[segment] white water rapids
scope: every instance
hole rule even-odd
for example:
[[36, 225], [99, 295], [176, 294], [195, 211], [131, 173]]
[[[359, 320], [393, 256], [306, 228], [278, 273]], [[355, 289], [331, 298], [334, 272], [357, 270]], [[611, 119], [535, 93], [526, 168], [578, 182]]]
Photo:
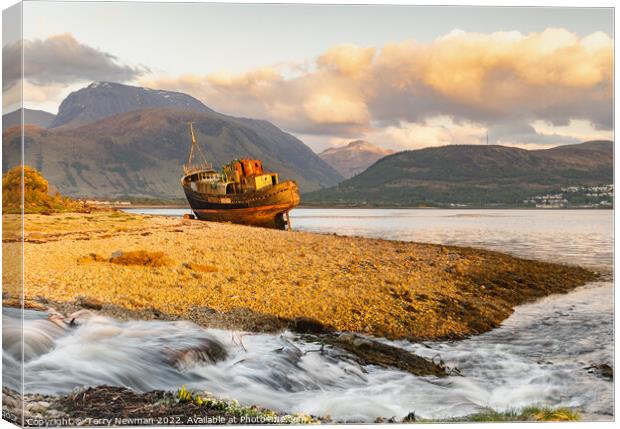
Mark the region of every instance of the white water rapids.
[[[203, 329], [189, 322], [137, 321], [123, 322], [100, 316], [81, 316], [75, 328], [61, 328], [47, 320], [44, 313], [28, 311], [24, 314], [25, 391], [33, 393], [63, 393], [77, 387], [107, 384], [126, 386], [142, 391], [157, 389], [176, 390], [183, 384], [190, 388], [210, 391], [219, 396], [237, 399], [243, 404], [256, 404], [287, 412], [300, 412], [331, 417], [341, 421], [372, 421], [379, 417], [403, 417], [412, 412], [421, 417], [441, 419], [466, 415], [487, 407], [502, 411], [532, 405], [579, 406], [587, 420], [613, 420], [613, 383], [585, 369], [590, 365], [605, 363], [613, 366], [613, 287], [611, 279], [590, 284], [566, 295], [555, 295], [521, 307], [498, 329], [463, 341], [416, 344], [401, 341], [394, 344], [430, 358], [439, 354], [448, 366], [459, 368], [464, 375], [445, 378], [417, 377], [401, 371], [370, 366], [361, 367], [341, 353], [328, 348], [321, 354], [318, 344], [304, 342], [294, 334], [241, 334], [241, 338], [229, 331]], [[390, 220], [379, 211], [373, 211], [374, 221], [361, 211], [346, 211], [346, 219], [325, 211], [303, 212], [292, 218], [299, 229], [333, 231], [320, 227], [323, 221], [341, 233], [391, 237], [395, 230], [407, 229], [397, 237], [419, 241], [441, 241], [452, 244], [476, 245], [530, 257], [610, 269], [613, 238], [611, 212], [527, 212], [501, 213], [489, 211], [479, 218], [447, 217], [455, 212], [445, 211], [431, 219], [430, 211], [413, 211], [412, 219], [399, 220], [381, 234], [381, 225]], [[17, 364], [20, 319], [17, 310], [3, 309], [3, 360]], [[217, 363], [196, 359], [178, 363], [173, 357], [180, 351], [200, 347], [209, 342], [222, 345], [229, 356]], [[424, 231], [416, 229], [421, 224], [420, 212], [435, 226]], [[17, 388], [18, 375], [5, 372], [5, 383]]]

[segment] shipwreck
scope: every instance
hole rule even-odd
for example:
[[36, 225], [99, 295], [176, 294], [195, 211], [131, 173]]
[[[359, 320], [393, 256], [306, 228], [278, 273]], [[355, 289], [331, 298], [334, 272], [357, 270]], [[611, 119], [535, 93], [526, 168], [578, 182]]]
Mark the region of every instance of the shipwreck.
[[195, 216], [202, 220], [234, 223], [281, 229], [291, 229], [289, 211], [301, 202], [297, 183], [291, 180], [280, 181], [277, 173], [265, 171], [261, 161], [257, 159], [236, 159], [223, 166], [220, 172], [216, 171], [206, 158], [196, 141], [192, 122], [189, 127], [192, 142], [188, 162], [183, 166], [184, 174], [181, 181], [186, 197]]

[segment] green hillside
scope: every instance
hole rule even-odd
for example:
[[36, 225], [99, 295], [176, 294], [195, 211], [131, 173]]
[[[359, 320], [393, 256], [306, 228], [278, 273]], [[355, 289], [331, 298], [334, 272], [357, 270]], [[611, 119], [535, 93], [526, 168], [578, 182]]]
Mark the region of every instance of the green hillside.
[[401, 152], [384, 157], [360, 174], [334, 187], [304, 194], [303, 204], [314, 205], [375, 206], [446, 206], [453, 205], [476, 206], [507, 206], [524, 205], [523, 200], [538, 194], [557, 191], [566, 186], [593, 186], [613, 183], [613, 143], [609, 141], [594, 141], [576, 145], [561, 146], [552, 149], [530, 151], [522, 149], [499, 146], [458, 145]]

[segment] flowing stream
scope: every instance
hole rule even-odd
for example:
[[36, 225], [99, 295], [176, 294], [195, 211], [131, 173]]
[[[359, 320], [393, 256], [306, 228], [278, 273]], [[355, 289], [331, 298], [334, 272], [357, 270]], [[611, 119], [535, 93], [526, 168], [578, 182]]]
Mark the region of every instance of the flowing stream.
[[[62, 394], [80, 386], [121, 385], [144, 391], [156, 389], [175, 390], [184, 384], [189, 388], [207, 390], [219, 396], [237, 399], [242, 404], [257, 404], [287, 412], [300, 412], [331, 417], [340, 421], [374, 421], [377, 417], [402, 418], [411, 412], [421, 417], [438, 419], [468, 415], [486, 407], [504, 411], [532, 405], [578, 406], [587, 420], [613, 420], [613, 383], [587, 368], [594, 364], [613, 364], [613, 285], [610, 273], [607, 279], [586, 285], [568, 294], [551, 296], [517, 308], [513, 315], [493, 331], [461, 341], [415, 344], [403, 341], [392, 343], [430, 358], [439, 355], [448, 366], [459, 368], [463, 375], [444, 378], [418, 377], [396, 370], [358, 365], [341, 352], [327, 348], [321, 353], [318, 346], [288, 332], [279, 335], [239, 333], [201, 328], [191, 322], [137, 321], [123, 322], [85, 312], [76, 318], [77, 327], [69, 328], [56, 325], [42, 312], [26, 311], [24, 317], [25, 392]], [[294, 228], [301, 230], [482, 247], [531, 258], [582, 265], [611, 273], [613, 256], [613, 215], [611, 211], [456, 210], [373, 210], [297, 209], [292, 214]], [[18, 310], [3, 309], [3, 361], [17, 363], [20, 319]], [[5, 373], [5, 384], [18, 388], [18, 373]], [[150, 214], [181, 215], [184, 211], [160, 210]]]

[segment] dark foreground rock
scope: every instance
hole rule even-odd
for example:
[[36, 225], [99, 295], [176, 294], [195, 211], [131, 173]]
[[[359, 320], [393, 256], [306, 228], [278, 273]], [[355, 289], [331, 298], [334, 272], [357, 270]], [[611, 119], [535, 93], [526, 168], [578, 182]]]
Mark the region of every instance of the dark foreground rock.
[[612, 381], [614, 376], [613, 366], [612, 368], [609, 364], [603, 363], [598, 364], [594, 364], [584, 369], [586, 369], [589, 373], [592, 373], [609, 380]]
[[[187, 391], [183, 388], [177, 392], [156, 391], [141, 393], [122, 387], [100, 386], [75, 391], [69, 394], [60, 396], [36, 395], [28, 394], [24, 396], [24, 426], [30, 427], [123, 426], [197, 425], [254, 424], [305, 424], [321, 422], [320, 419], [304, 414], [289, 414], [277, 412], [257, 406], [242, 407], [235, 401], [221, 400], [214, 397], [208, 392], [196, 393]], [[19, 424], [22, 416], [19, 410], [19, 395], [15, 392], [5, 388], [3, 392], [4, 401], [15, 402], [16, 410], [9, 410], [4, 404], [3, 411], [7, 414], [12, 413], [13, 417], [12, 422]]]
[[350, 333], [345, 333], [341, 334], [328, 334], [321, 337], [322, 342], [343, 350], [353, 355], [356, 361], [361, 365], [376, 365], [384, 367], [393, 367], [410, 373], [419, 376], [430, 376], [445, 377], [452, 374], [460, 375], [457, 369], [448, 368], [441, 362], [432, 361], [416, 355], [404, 349], [385, 344], [365, 337]]
[[169, 364], [180, 369], [198, 363], [208, 363], [212, 364], [224, 360], [229, 356], [223, 344], [218, 341], [210, 339], [202, 339], [199, 345], [178, 350], [173, 350], [168, 353], [167, 359]]

